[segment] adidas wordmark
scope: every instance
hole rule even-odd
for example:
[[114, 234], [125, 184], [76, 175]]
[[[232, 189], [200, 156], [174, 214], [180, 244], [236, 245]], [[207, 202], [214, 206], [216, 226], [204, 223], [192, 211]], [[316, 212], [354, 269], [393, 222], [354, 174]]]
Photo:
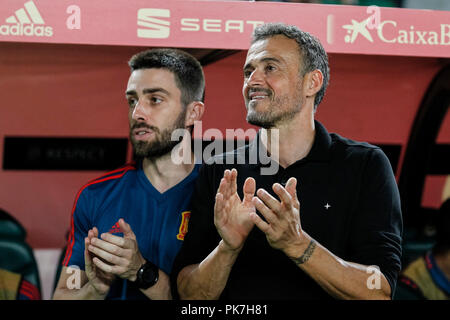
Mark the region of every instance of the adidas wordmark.
[[7, 24], [0, 25], [0, 35], [7, 36], [30, 36], [49, 37], [53, 36], [53, 28], [49, 26], [45, 26], [45, 22], [36, 6], [32, 0], [25, 3], [23, 8], [21, 8], [15, 11], [15, 14], [9, 17], [5, 21]]

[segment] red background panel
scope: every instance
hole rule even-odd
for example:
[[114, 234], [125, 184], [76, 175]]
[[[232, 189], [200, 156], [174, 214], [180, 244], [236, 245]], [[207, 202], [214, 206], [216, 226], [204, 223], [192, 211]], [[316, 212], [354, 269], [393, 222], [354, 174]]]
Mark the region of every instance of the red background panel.
[[[0, 43], [0, 159], [3, 159], [3, 137], [8, 136], [82, 137], [128, 137], [127, 109], [124, 94], [129, 74], [127, 62], [131, 55], [143, 49], [135, 47], [42, 44]], [[324, 100], [318, 109], [317, 118], [331, 131], [353, 139], [385, 144], [400, 144], [404, 150], [416, 112], [431, 80], [443, 65], [439, 59], [381, 56], [330, 54], [331, 81]], [[28, 232], [28, 241], [34, 248], [61, 247], [65, 246], [65, 234], [69, 226], [71, 210], [76, 193], [83, 184], [103, 173], [98, 171], [5, 171], [0, 169], [0, 206], [23, 223]], [[223, 131], [227, 128], [252, 128], [245, 122], [245, 109], [241, 92], [242, 84], [242, 66], [245, 59], [245, 52], [241, 52], [205, 67], [206, 84], [206, 111], [202, 122], [203, 130], [217, 128]], [[427, 180], [427, 190], [424, 202], [437, 207], [444, 179]], [[439, 143], [450, 142], [450, 121], [447, 114], [444, 127], [438, 138]]]

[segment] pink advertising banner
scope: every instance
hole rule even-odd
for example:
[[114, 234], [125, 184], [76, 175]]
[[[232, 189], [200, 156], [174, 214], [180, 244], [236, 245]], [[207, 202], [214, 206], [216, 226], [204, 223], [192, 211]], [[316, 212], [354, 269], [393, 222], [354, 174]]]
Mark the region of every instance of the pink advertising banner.
[[190, 48], [248, 49], [251, 32], [259, 24], [270, 22], [282, 22], [295, 25], [319, 38], [328, 52], [335, 53], [369, 54], [436, 57], [450, 57], [450, 11], [417, 10], [389, 8], [269, 2], [224, 1], [138, 0], [2, 0], [0, 4], [0, 41], [15, 42], [61, 43], [103, 45], [142, 46], [152, 47], [156, 46]]

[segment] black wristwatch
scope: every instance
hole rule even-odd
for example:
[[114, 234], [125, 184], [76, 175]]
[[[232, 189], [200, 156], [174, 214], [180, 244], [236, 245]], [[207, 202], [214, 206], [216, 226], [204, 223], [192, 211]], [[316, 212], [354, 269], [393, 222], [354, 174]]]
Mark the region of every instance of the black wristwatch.
[[137, 277], [135, 281], [136, 286], [141, 289], [147, 289], [157, 283], [159, 276], [159, 268], [151, 262], [150, 261], [146, 261], [138, 270], [136, 275]]

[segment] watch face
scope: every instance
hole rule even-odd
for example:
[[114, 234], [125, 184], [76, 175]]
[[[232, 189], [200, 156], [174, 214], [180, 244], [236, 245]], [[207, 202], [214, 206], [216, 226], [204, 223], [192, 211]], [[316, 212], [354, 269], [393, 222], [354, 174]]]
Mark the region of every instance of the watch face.
[[142, 278], [145, 283], [153, 283], [155, 280], [157, 276], [156, 271], [157, 273], [157, 270], [153, 270], [155, 269], [150, 267], [145, 269], [142, 275]]
[[137, 279], [137, 283], [138, 287], [142, 289], [146, 289], [154, 285], [158, 281], [159, 271], [158, 267], [149, 261], [147, 261], [140, 269], [138, 272]]

